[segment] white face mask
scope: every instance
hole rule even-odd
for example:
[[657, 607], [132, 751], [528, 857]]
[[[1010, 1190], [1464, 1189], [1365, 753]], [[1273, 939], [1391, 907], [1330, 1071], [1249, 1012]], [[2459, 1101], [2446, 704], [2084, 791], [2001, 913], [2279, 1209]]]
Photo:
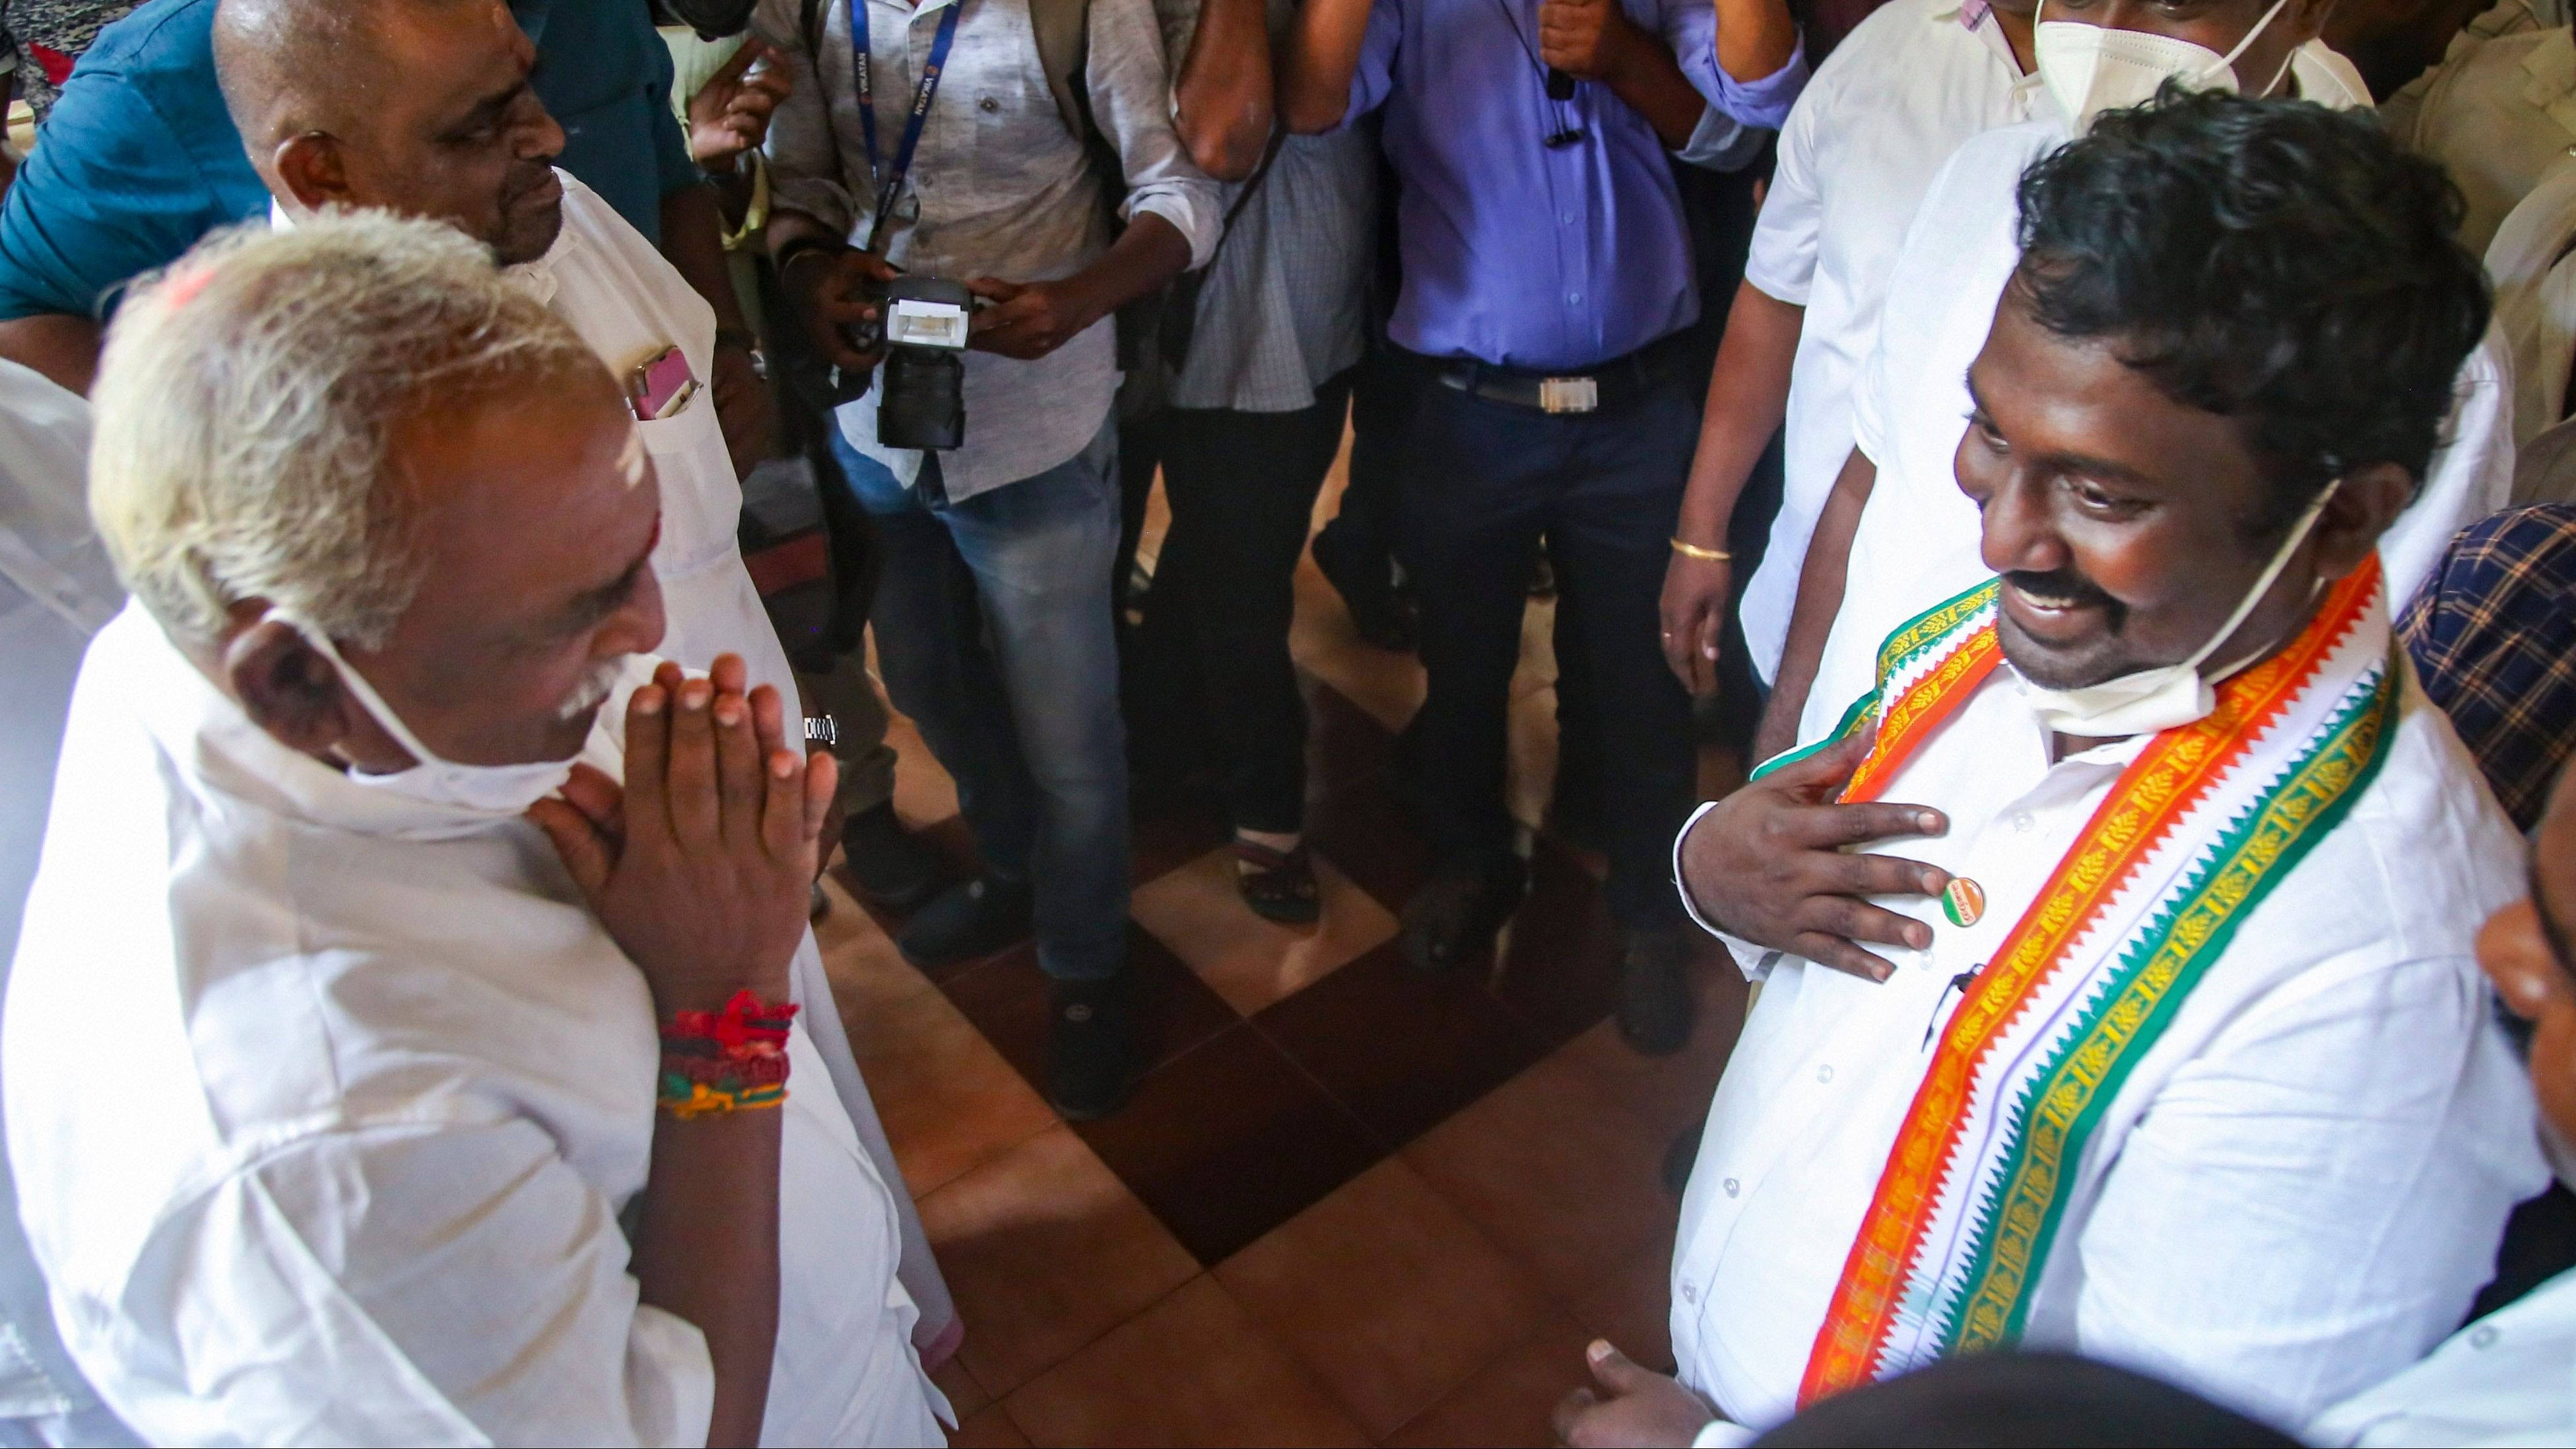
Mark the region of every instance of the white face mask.
[[[2198, 667], [2235, 632], [2270, 589], [2339, 486], [2339, 479], [2328, 485], [2308, 507], [2246, 595], [2208, 641], [2185, 660], [2075, 689], [2050, 690], [2024, 680], [2023, 693], [2044, 727], [2057, 733], [2086, 738], [2115, 739], [2177, 727], [2204, 718], [2216, 707], [2213, 683]], [[2215, 674], [2221, 680], [2247, 660]]]
[[[2237, 91], [2233, 65], [2280, 12], [2288, 0], [2278, 0], [2224, 57], [2202, 46], [2171, 37], [2065, 21], [2037, 20], [2034, 35], [2035, 66], [2041, 79], [2070, 120], [2078, 137], [2088, 132], [2101, 112], [2146, 104], [2167, 79], [2195, 91]], [[2282, 67], [2258, 94], [2269, 95], [2291, 63], [2285, 56]]]
[[[573, 759], [493, 766], [463, 764], [444, 759], [422, 742], [358, 670], [345, 661], [324, 631], [283, 608], [271, 608], [269, 616], [291, 626], [336, 667], [341, 681], [375, 720], [417, 762], [406, 770], [370, 774], [352, 765], [346, 776], [351, 782], [425, 805], [488, 819], [516, 818], [534, 803], [555, 793], [570, 776]], [[597, 702], [614, 680], [614, 672], [604, 669], [596, 672], [562, 711], [566, 716]]]

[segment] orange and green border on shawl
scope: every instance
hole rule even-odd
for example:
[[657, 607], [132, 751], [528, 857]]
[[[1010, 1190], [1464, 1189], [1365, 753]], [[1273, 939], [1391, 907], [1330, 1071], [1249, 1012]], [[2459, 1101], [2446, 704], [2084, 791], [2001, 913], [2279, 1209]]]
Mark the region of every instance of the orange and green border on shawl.
[[[1941, 1181], [1952, 1171], [1978, 1066], [2047, 971], [2111, 900], [2152, 850], [2276, 719], [2358, 621], [2379, 585], [2376, 559], [2340, 582], [2292, 645], [2224, 683], [2210, 717], [2163, 733], [2130, 765], [1950, 1021], [1902, 1126], [1817, 1335], [1799, 1395], [1802, 1404], [1872, 1380], [1929, 1223]], [[1938, 1327], [1947, 1348], [1997, 1343], [2017, 1333], [2026, 1311], [2025, 1291], [2062, 1214], [2068, 1174], [2111, 1094], [2251, 906], [2336, 822], [2375, 769], [2397, 695], [2392, 667], [2364, 703], [2342, 713], [2314, 747], [2219, 845], [2223, 866], [2194, 879], [2194, 896], [2130, 951], [2088, 1020], [2068, 1034], [2076, 1045], [2052, 1063], [2042, 1089], [2013, 1110], [2040, 1104], [2038, 1151], [2023, 1133], [2011, 1134], [1999, 1202], [1984, 1204], [1964, 1313], [1943, 1309]]]
[[[1878, 653], [1875, 673], [1876, 687], [1851, 703], [1832, 730], [1815, 742], [1780, 754], [1754, 768], [1747, 781], [1755, 780], [1842, 743], [1858, 732], [1873, 716], [1886, 683], [1898, 670], [1942, 645], [1949, 637], [1995, 603], [2001, 581], [1991, 578], [1906, 621], [1883, 642]], [[1993, 667], [1990, 660], [1977, 674], [1978, 681]], [[1908, 692], [1909, 697], [1922, 690], [1920, 684]], [[1926, 729], [1938, 719], [1923, 722]], [[1873, 759], [1881, 747], [1873, 746]], [[1934, 670], [1935, 677], [1946, 670]]]

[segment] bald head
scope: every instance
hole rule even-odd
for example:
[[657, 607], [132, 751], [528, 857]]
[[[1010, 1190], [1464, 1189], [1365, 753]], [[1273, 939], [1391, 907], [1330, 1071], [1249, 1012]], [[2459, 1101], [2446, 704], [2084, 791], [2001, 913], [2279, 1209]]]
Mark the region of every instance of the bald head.
[[549, 249], [560, 226], [560, 190], [550, 166], [564, 136], [527, 84], [536, 52], [502, 0], [221, 0], [213, 29], [218, 81], [253, 164], [285, 210], [301, 217], [334, 206], [381, 209], [444, 220], [488, 244], [504, 264], [532, 260]]

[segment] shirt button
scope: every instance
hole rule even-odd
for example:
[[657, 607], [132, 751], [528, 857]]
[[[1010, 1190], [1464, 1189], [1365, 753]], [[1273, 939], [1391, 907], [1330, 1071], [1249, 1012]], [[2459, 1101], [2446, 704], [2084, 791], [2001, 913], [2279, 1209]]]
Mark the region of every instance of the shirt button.
[[1570, 305], [1578, 305], [1582, 302], [1582, 297], [1580, 293], [1568, 293], [1567, 300]]
[[2012, 827], [2017, 832], [2026, 833], [2033, 829], [2035, 822], [2033, 816], [2027, 812], [2017, 812], [2012, 818]]
[[1681, 1290], [1681, 1296], [1686, 1304], [1695, 1303], [1696, 1299], [1695, 1286], [1685, 1283]]
[[1574, 223], [1575, 219], [1574, 214], [1570, 212], [1561, 213], [1560, 220], [1562, 224], [1570, 225]]
[[1733, 1197], [1739, 1195], [1740, 1182], [1734, 1178], [1724, 1179], [1723, 1187], [1728, 1196]]
[[2483, 1350], [2493, 1345], [2499, 1336], [2498, 1330], [2491, 1325], [2483, 1325], [2470, 1332], [2469, 1341], [2471, 1348]]
[[1817, 1073], [1817, 1080], [1821, 1083], [1830, 1083], [1833, 1078], [1833, 1068], [1829, 1065], [1819, 1066]]
[[1000, 108], [997, 100], [991, 97], [986, 97], [979, 101], [979, 108], [986, 113], [996, 113]]

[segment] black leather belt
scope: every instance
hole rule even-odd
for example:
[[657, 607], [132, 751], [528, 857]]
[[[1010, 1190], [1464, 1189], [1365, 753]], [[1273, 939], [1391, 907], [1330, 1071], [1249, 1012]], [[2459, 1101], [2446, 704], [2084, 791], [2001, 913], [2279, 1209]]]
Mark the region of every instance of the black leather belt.
[[1548, 373], [1491, 364], [1472, 359], [1416, 357], [1441, 385], [1483, 399], [1552, 414], [1585, 414], [1619, 408], [1683, 371], [1689, 346], [1686, 333], [1673, 333], [1636, 351], [1577, 372]]

